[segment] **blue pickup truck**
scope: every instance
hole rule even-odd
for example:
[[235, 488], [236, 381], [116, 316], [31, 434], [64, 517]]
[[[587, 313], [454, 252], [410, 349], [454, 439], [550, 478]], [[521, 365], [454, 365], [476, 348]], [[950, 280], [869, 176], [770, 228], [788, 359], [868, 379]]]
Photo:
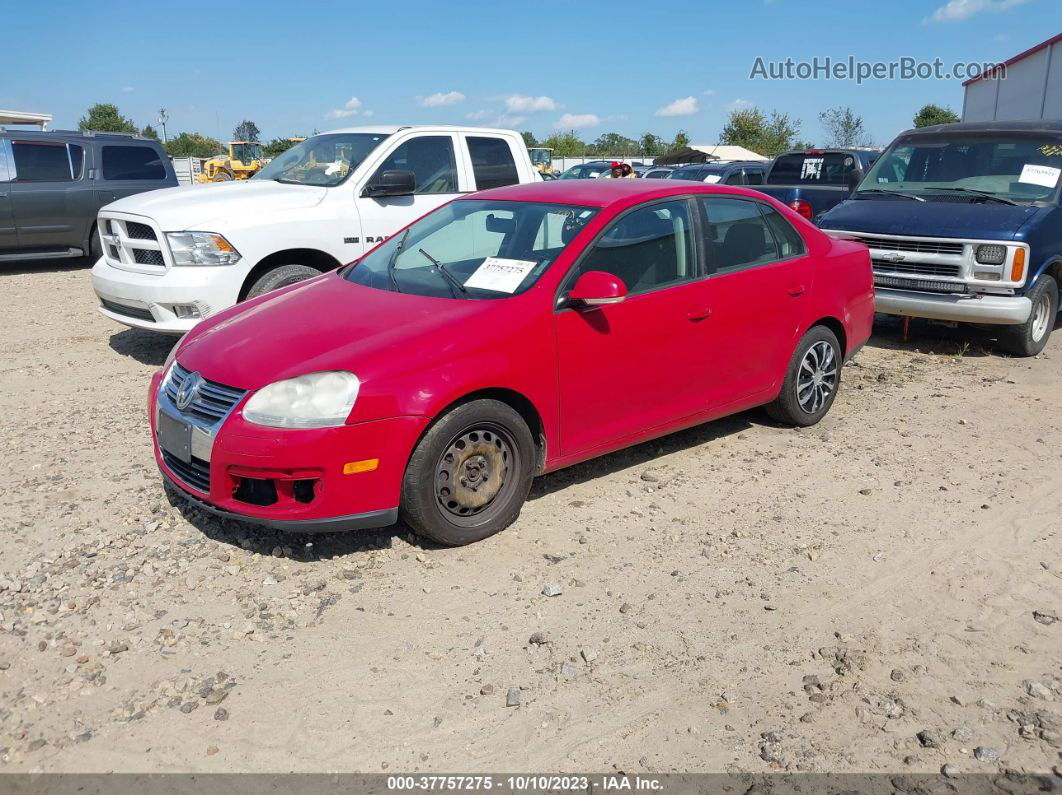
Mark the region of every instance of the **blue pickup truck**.
[[868, 169], [880, 154], [881, 149], [863, 148], [842, 149], [814, 149], [786, 152], [776, 157], [765, 177], [764, 184], [756, 189], [787, 205], [809, 220], [813, 220], [849, 197]]
[[900, 134], [873, 166], [850, 198], [819, 218], [819, 227], [833, 235], [860, 239], [870, 250], [876, 290], [876, 310], [887, 314], [997, 326], [1000, 346], [1017, 356], [1034, 356], [1043, 349], [1056, 322], [1062, 278], [1062, 209], [1060, 205], [1060, 176], [1062, 172], [1062, 121], [1019, 121], [949, 124], [909, 130]]

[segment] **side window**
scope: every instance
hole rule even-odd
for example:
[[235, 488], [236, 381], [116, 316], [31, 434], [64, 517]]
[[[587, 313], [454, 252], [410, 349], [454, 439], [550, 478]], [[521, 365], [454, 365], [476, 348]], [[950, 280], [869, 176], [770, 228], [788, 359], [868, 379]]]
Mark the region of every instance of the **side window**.
[[156, 149], [146, 146], [109, 146], [102, 146], [102, 175], [105, 180], [165, 180], [166, 170]]
[[378, 178], [386, 170], [401, 170], [410, 171], [415, 175], [415, 194], [442, 194], [458, 192], [456, 169], [452, 139], [448, 136], [426, 136], [412, 139], [402, 144], [390, 154], [377, 170], [374, 179]]
[[745, 169], [746, 184], [751, 185], [756, 185], [763, 184], [764, 170], [757, 168], [755, 169]]
[[778, 259], [777, 248], [772, 235], [759, 209], [760, 203], [748, 200], [721, 198], [702, 199], [708, 222], [705, 237], [709, 265], [713, 273], [723, 273], [767, 263]]
[[18, 182], [41, 182], [72, 181], [71, 159], [66, 144], [56, 143], [20, 142], [12, 142], [12, 147]]
[[77, 180], [81, 179], [84, 160], [84, 151], [82, 146], [70, 144], [68, 146], [73, 179]]
[[690, 280], [695, 276], [695, 256], [688, 204], [684, 199], [651, 205], [627, 213], [612, 223], [579, 265], [577, 273], [568, 278], [573, 282], [579, 274], [591, 271], [602, 271], [610, 273], [622, 280], [631, 294], [638, 293]]
[[725, 180], [725, 184], [734, 185], [740, 185], [744, 184], [742, 177], [742, 170], [739, 168], [733, 171]]
[[804, 241], [797, 231], [793, 227], [783, 216], [771, 207], [761, 204], [760, 209], [771, 232], [776, 250], [776, 258], [781, 259], [803, 255], [805, 251]]
[[477, 190], [506, 186], [519, 183], [517, 170], [510, 146], [506, 140], [500, 138], [484, 137], [470, 137], [466, 139], [471, 158]]

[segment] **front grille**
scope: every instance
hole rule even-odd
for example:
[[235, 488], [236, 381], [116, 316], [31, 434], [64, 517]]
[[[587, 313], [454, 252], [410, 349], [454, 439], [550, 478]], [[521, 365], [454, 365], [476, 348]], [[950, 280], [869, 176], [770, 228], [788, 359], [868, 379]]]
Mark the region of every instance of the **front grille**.
[[[182, 413], [212, 425], [222, 420], [243, 397], [247, 392], [208, 380], [204, 380], [198, 394]], [[175, 362], [166, 386], [166, 395], [176, 406], [176, 397], [181, 385], [190, 374], [187, 369]]]
[[101, 298], [101, 304], [104, 308], [113, 313], [133, 318], [150, 322], [155, 322], [155, 318], [149, 310], [145, 308], [134, 307], [120, 304]]
[[961, 272], [961, 265], [957, 264], [930, 262], [894, 262], [872, 259], [872, 266], [875, 271], [883, 271], [891, 273], [918, 274], [916, 275], [958, 277]]
[[161, 251], [149, 249], [145, 249], [133, 248], [135, 262], [139, 264], [146, 264], [160, 266], [164, 266], [165, 262]]
[[190, 463], [186, 463], [177, 458], [166, 451], [161, 450], [163, 461], [167, 468], [180, 480], [198, 491], [209, 494], [210, 490], [210, 463], [192, 456]]
[[900, 239], [883, 238], [877, 237], [859, 236], [860, 241], [872, 249], [922, 253], [963, 255], [963, 243], [932, 240]]
[[138, 222], [126, 221], [126, 228], [128, 237], [132, 239], [157, 241], [157, 238], [153, 229], [149, 226]]
[[944, 294], [963, 293], [967, 292], [965, 285], [954, 283], [920, 279], [889, 276], [874, 274], [874, 283], [876, 287], [882, 287]]

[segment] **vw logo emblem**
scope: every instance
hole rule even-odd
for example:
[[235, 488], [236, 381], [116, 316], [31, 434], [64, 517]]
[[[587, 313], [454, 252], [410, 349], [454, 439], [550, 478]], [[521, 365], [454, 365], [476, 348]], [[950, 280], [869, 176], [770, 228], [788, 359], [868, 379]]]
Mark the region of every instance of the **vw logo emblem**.
[[199, 392], [204, 379], [197, 371], [189, 374], [179, 387], [175, 396], [175, 404], [178, 409], [183, 411], [199, 396]]

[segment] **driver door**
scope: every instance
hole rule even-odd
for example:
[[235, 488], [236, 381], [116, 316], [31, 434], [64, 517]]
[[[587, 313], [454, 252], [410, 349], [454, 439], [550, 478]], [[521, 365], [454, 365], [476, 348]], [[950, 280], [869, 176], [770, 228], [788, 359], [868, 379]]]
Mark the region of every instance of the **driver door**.
[[[462, 194], [464, 177], [457, 155], [458, 143], [454, 135], [438, 134], [407, 138], [387, 153], [364, 182], [356, 186], [361, 225], [361, 253], [370, 249], [416, 219], [452, 200]], [[370, 197], [365, 195], [365, 187], [377, 181], [384, 171], [411, 171], [415, 180], [414, 195], [383, 197]]]

